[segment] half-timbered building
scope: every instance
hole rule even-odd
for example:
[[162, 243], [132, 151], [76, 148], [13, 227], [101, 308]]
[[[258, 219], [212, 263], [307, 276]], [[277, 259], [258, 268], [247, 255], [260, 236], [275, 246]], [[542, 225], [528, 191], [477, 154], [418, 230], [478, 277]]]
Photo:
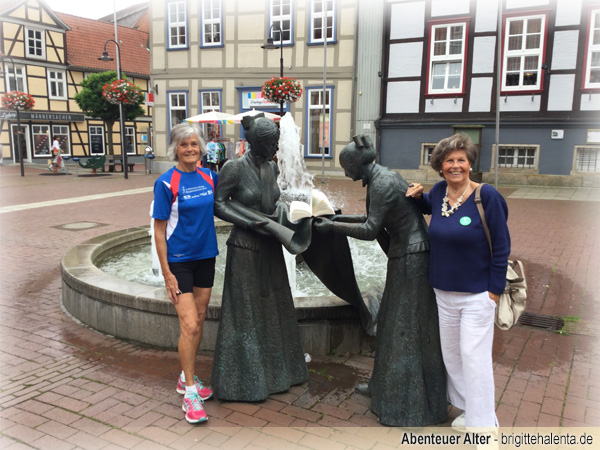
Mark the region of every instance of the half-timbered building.
[[[105, 155], [108, 151], [106, 127], [102, 121], [86, 117], [73, 99], [74, 95], [81, 90], [80, 82], [90, 73], [116, 70], [116, 47], [113, 42], [108, 42], [107, 49], [115, 61], [106, 62], [99, 59], [108, 40], [115, 38], [113, 24], [55, 12], [42, 0], [4, 0], [0, 5], [0, 44], [1, 58], [4, 75], [2, 79], [2, 93], [12, 90], [24, 91], [32, 95], [35, 101], [34, 110], [20, 112], [21, 132], [22, 139], [17, 139], [18, 126], [16, 112], [7, 110], [0, 110], [1, 128], [0, 140], [3, 161], [19, 162], [19, 155], [24, 155], [24, 161], [45, 164], [49, 158], [54, 137], [58, 138], [63, 153], [72, 156], [86, 156]], [[127, 77], [144, 91], [148, 93], [149, 81], [149, 64], [148, 33], [126, 27], [118, 27], [118, 37], [122, 70]], [[151, 107], [145, 107], [145, 115], [125, 123], [125, 143], [128, 155], [133, 157], [144, 154], [151, 125]], [[120, 155], [121, 149], [120, 131], [117, 118], [113, 131], [114, 152]], [[23, 148], [20, 153], [16, 147], [19, 140]]]
[[[380, 159], [382, 164], [405, 171], [409, 178], [435, 181], [439, 175], [427, 171], [430, 152], [439, 140], [456, 132], [467, 133], [480, 148], [481, 157], [476, 168], [487, 182], [495, 179], [497, 169], [500, 182], [519, 184], [552, 184], [574, 186], [600, 185], [600, 3], [595, 0], [423, 0], [398, 1], [386, 1], [381, 104], [382, 111], [378, 126], [380, 137]], [[499, 131], [498, 150], [495, 145], [497, 123]]]

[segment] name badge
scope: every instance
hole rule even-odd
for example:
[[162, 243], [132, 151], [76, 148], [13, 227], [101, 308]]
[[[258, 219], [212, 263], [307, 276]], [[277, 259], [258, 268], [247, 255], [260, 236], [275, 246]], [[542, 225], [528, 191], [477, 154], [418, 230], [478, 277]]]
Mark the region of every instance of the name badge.
[[464, 226], [467, 226], [471, 224], [471, 218], [466, 216], [463, 216], [459, 221], [460, 224]]

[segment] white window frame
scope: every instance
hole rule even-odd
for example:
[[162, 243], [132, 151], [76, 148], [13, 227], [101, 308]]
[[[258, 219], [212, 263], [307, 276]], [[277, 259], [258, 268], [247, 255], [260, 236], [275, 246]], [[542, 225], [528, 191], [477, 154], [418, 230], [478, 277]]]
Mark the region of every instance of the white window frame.
[[[188, 29], [187, 2], [184, 0], [173, 0], [167, 2], [166, 6], [167, 10], [167, 18], [166, 22], [167, 30], [167, 49], [172, 50], [187, 49], [189, 40], [188, 35]], [[177, 43], [173, 44], [171, 39], [175, 37], [177, 39]], [[172, 32], [174, 27], [177, 30], [175, 36]], [[183, 20], [180, 20], [180, 14], [183, 14]], [[180, 42], [183, 36], [184, 42]], [[183, 28], [183, 33], [181, 32]]]
[[[222, 18], [223, 14], [222, 7], [222, 0], [201, 0], [201, 22], [200, 26], [201, 38], [201, 47], [222, 47], [224, 43], [223, 38], [223, 22]], [[207, 39], [208, 34], [206, 31], [206, 27], [210, 27], [213, 36], [213, 40]], [[214, 35], [218, 33], [219, 37], [218, 39], [214, 39]], [[215, 11], [218, 11], [218, 17], [214, 16]]]
[[23, 92], [28, 93], [27, 81], [27, 77], [25, 75], [25, 65], [17, 65], [13, 66], [8, 64], [4, 60], [4, 68], [6, 75], [5, 84], [9, 87], [9, 91], [13, 91], [15, 90]]
[[[294, 0], [270, 0], [269, 5], [270, 16], [269, 29], [274, 24], [278, 25], [279, 29], [273, 27], [272, 32], [273, 43], [280, 42], [284, 45], [291, 45], [295, 42], [293, 41], [294, 31], [293, 16]], [[282, 40], [279, 34], [280, 29], [284, 35]]]
[[433, 151], [437, 145], [437, 143], [422, 143], [421, 146], [421, 160], [420, 158], [421, 164], [419, 165], [426, 167], [430, 166], [430, 163], [431, 155]]
[[[586, 46], [585, 67], [583, 86], [584, 89], [600, 89], [600, 9], [595, 9], [590, 12], [588, 33]], [[596, 79], [591, 80], [592, 74], [592, 70], [598, 75]], [[596, 55], [597, 60], [595, 62], [593, 56]]]
[[51, 154], [51, 147], [50, 126], [46, 124], [32, 124], [33, 150], [33, 157], [44, 157], [48, 158]]
[[[499, 169], [516, 171], [537, 171], [539, 164], [540, 145], [528, 144], [499, 144], [501, 155], [500, 153], [497, 159]], [[496, 159], [496, 147], [494, 144], [493, 149], [493, 160], [495, 165]], [[532, 150], [535, 154], [532, 156], [528, 156], [526, 152], [524, 155], [521, 151], [527, 152], [528, 150]], [[502, 152], [506, 152], [508, 150], [513, 150], [513, 154], [508, 156], [506, 155], [502, 155]], [[533, 162], [530, 164], [525, 164], [526, 160], [533, 158]], [[504, 158], [504, 163], [500, 162], [502, 158]], [[525, 161], [520, 163], [521, 159]]]
[[[306, 138], [305, 157], [321, 157], [322, 139], [321, 130], [322, 126], [323, 104], [323, 87], [306, 87], [307, 108], [306, 113]], [[325, 158], [332, 158], [332, 130], [333, 132], [332, 121], [333, 117], [331, 107], [333, 100], [333, 86], [327, 86], [325, 90], [326, 92], [326, 109], [327, 119], [329, 123], [327, 145], [325, 149]], [[314, 132], [312, 128], [311, 114], [319, 117], [319, 130], [317, 130], [318, 142], [313, 143], [313, 136]], [[318, 103], [313, 103], [312, 93], [318, 93]], [[311, 153], [313, 147], [317, 150]]]
[[[46, 50], [45, 35], [45, 31], [33, 28], [28, 28], [26, 27], [24, 32], [25, 34], [25, 38], [26, 56], [30, 58], [41, 59], [46, 59]], [[35, 47], [35, 52], [31, 53], [31, 47], [30, 43], [33, 43], [34, 49]], [[29, 36], [32, 32], [35, 36]]]
[[[68, 99], [67, 90], [66, 76], [66, 72], [58, 70], [48, 69], [48, 97], [51, 99], [65, 100]], [[57, 94], [55, 95], [52, 94], [52, 89], [54, 85], [56, 88]], [[59, 94], [62, 87], [62, 95]], [[57, 77], [59, 74], [62, 78]]]
[[169, 132], [169, 134], [173, 126], [179, 123], [183, 122], [183, 119], [181, 122], [173, 123], [173, 114], [178, 111], [184, 111], [185, 119], [188, 115], [188, 91], [170, 91], [166, 94], [168, 94]]
[[[88, 134], [89, 156], [101, 156], [106, 154], [105, 130], [103, 125], [89, 125], [88, 130]], [[92, 136], [101, 136], [102, 142], [102, 153], [92, 153]]]
[[[573, 172], [582, 173], [590, 174], [595, 173], [600, 174], [600, 145], [580, 145], [574, 147], [574, 151]], [[582, 157], [580, 151], [590, 151], [589, 155], [585, 157], [586, 161], [585, 162], [583, 155]], [[587, 168], [583, 166], [587, 166]]]
[[[214, 90], [200, 90], [199, 95], [200, 113], [206, 113], [212, 111], [221, 111], [222, 97], [222, 91], [213, 89]], [[221, 139], [222, 127], [216, 124], [202, 124], [204, 136], [207, 141], [213, 138], [211, 135], [214, 131], [214, 139]], [[216, 103], [215, 100], [215, 94], [216, 96]]]
[[127, 151], [127, 155], [136, 155], [137, 153], [137, 147], [136, 138], [135, 127], [127, 126], [125, 128], [125, 148], [127, 149], [127, 143], [128, 139], [131, 139], [132, 144], [131, 148], [133, 149], [131, 151]]
[[59, 142], [62, 154], [67, 155], [71, 155], [71, 152], [69, 126], [67, 125], [52, 125], [52, 135], [51, 140], [52, 138], [52, 142], [56, 136], [63, 136], [67, 138], [63, 140], [59, 140]]
[[[310, 5], [309, 40], [309, 44], [324, 44], [323, 33], [323, 24], [327, 24], [327, 30], [329, 29], [328, 20], [331, 19], [331, 37], [326, 38], [328, 43], [334, 43], [336, 39], [336, 28], [337, 24], [336, 15], [337, 10], [336, 7], [336, 0], [310, 0]], [[321, 30], [321, 37], [319, 38], [315, 37], [316, 30]], [[321, 8], [324, 3], [326, 6], [326, 11]], [[321, 26], [318, 26], [316, 22], [321, 21]], [[316, 9], [322, 9], [319, 11]]]
[[[443, 94], [463, 94], [465, 81], [465, 62], [467, 47], [468, 25], [468, 21], [454, 21], [450, 23], [439, 23], [430, 25], [430, 35], [429, 64], [428, 69], [429, 73], [427, 87], [428, 95]], [[457, 39], [452, 39], [452, 30], [457, 27], [462, 27], [462, 35], [460, 39], [460, 54], [450, 54], [451, 44], [459, 40]], [[443, 88], [434, 88], [434, 78], [441, 78], [441, 76], [436, 74], [434, 69], [438, 65], [444, 69], [443, 80]], [[435, 41], [436, 31], [446, 28], [446, 36], [444, 40]], [[443, 44], [445, 48], [444, 54], [439, 55], [435, 55], [436, 49], [436, 43]], [[459, 79], [456, 87], [448, 87], [449, 80], [457, 75]], [[451, 74], [449, 70], [457, 64], [460, 68], [458, 74]]]
[[[547, 14], [533, 14], [507, 17], [505, 21], [503, 45], [502, 80], [502, 92], [529, 92], [542, 90], [542, 82], [544, 75], [542, 68], [544, 62], [547, 30]], [[538, 48], [526, 49], [528, 39], [527, 26], [531, 20], [541, 20], [539, 43]], [[537, 72], [538, 76], [535, 84], [524, 84], [526, 71], [526, 60], [533, 57], [537, 57], [537, 66], [529, 70]], [[515, 85], [507, 85], [508, 65], [508, 60], [515, 58], [520, 60], [518, 70], [509, 71], [512, 73], [518, 73], [519, 77], [519, 82]], [[511, 24], [518, 21], [523, 21], [524, 26], [521, 34], [509, 35]], [[510, 39], [521, 35], [521, 49], [509, 50]], [[530, 33], [531, 37], [538, 33]]]

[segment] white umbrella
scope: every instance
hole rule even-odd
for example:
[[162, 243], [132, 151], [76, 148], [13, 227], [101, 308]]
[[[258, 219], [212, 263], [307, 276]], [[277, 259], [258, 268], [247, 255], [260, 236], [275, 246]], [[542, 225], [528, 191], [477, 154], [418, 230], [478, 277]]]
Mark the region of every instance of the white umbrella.
[[259, 114], [264, 114], [265, 117], [273, 121], [278, 121], [282, 118], [279, 115], [271, 113], [265, 111], [261, 111], [254, 109], [248, 111], [231, 116], [233, 122], [238, 124], [242, 122], [243, 117], [251, 116], [255, 116]]
[[205, 113], [190, 117], [185, 119], [186, 122], [191, 123], [201, 123], [224, 124], [233, 124], [232, 117], [234, 117], [230, 114], [224, 113], [217, 111], [210, 111]]

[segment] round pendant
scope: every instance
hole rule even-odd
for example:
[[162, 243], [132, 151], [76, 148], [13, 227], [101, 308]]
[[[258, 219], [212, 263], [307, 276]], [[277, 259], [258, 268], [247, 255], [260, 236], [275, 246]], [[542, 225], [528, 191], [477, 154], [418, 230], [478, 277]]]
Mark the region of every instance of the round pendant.
[[459, 221], [460, 224], [464, 226], [467, 226], [471, 224], [471, 218], [466, 216], [463, 216]]

